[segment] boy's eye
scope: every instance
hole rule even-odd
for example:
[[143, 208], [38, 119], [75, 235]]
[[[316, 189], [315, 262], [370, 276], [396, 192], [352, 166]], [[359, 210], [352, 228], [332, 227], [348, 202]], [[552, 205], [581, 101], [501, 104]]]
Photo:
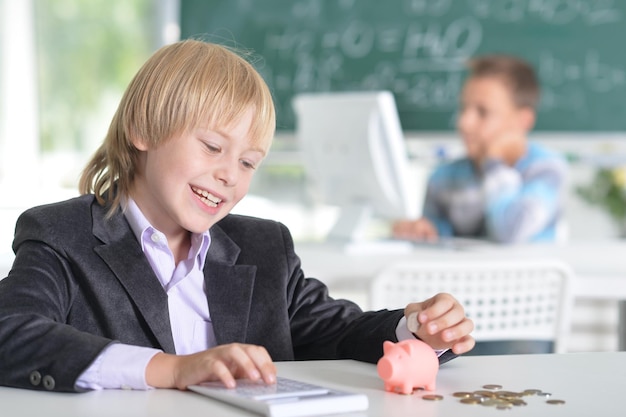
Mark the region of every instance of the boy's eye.
[[482, 118], [484, 118], [488, 116], [489, 112], [486, 108], [482, 107], [478, 107], [477, 110], [478, 115]]
[[220, 148], [217, 146], [209, 143], [205, 143], [206, 148], [211, 152], [213, 153], [217, 153], [220, 152]]
[[252, 162], [245, 160], [241, 160], [241, 163], [245, 168], [250, 169], [256, 169], [256, 165]]

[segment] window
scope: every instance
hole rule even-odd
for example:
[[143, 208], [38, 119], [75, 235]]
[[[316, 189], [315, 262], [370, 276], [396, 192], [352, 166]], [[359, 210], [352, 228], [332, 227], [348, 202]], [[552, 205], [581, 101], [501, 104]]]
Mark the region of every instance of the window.
[[178, 0], [0, 0], [0, 191], [3, 197], [0, 201], [0, 253], [9, 251], [16, 217], [24, 209], [33, 205], [58, 200], [78, 194], [77, 184], [81, 169], [105, 136], [110, 122], [125, 88], [142, 63], [161, 45], [177, 39]]

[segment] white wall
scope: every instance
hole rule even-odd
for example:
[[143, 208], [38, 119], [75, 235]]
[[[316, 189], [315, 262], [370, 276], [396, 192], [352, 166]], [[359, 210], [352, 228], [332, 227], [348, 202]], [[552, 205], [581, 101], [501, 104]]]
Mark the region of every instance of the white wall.
[[6, 196], [6, 188], [12, 185], [20, 185], [26, 188], [34, 186], [39, 176], [38, 170], [39, 140], [35, 52], [35, 45], [33, 25], [33, 9], [31, 0], [16, 1], [0, 0], [0, 27], [1, 33], [0, 58], [0, 113], [0, 186], [5, 187], [0, 189]]

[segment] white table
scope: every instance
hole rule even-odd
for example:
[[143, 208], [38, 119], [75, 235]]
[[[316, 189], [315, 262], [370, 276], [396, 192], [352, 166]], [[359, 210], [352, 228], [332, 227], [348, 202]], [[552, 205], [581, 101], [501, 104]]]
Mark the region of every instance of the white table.
[[[435, 402], [423, 400], [421, 390], [407, 396], [385, 392], [374, 365], [351, 361], [278, 362], [279, 375], [350, 391], [365, 393], [369, 400], [369, 409], [365, 412], [346, 414], [351, 416], [420, 417], [443, 416], [483, 417], [502, 412], [517, 416], [584, 417], [595, 416], [620, 416], [624, 415], [623, 388], [626, 384], [626, 352], [609, 352], [605, 353], [576, 353], [572, 354], [460, 357], [442, 366], [438, 374], [436, 394], [444, 395], [443, 400]], [[0, 387], [1, 414], [12, 417], [33, 416], [60, 417], [160, 417], [255, 416], [246, 411], [209, 399], [194, 393], [171, 390], [157, 390], [145, 392], [112, 390], [79, 394], [61, 394]], [[526, 397], [527, 406], [501, 411], [489, 407], [462, 404], [451, 394], [455, 392], [479, 390], [485, 384], [500, 384], [507, 390], [539, 389], [553, 394], [551, 398], [567, 401], [562, 405], [548, 405], [542, 397]]]
[[331, 244], [298, 242], [295, 249], [302, 261], [302, 267], [307, 276], [317, 277], [329, 285], [340, 284], [369, 285], [370, 280], [384, 267], [395, 262], [409, 260], [441, 261], [468, 260], [488, 260], [560, 259], [572, 267], [577, 277], [573, 291], [576, 297], [584, 297], [617, 300], [626, 300], [626, 240], [613, 240], [592, 242], [574, 242], [563, 244], [502, 245], [480, 244], [468, 246], [462, 249], [449, 249], [437, 247], [416, 246], [412, 248], [380, 245], [365, 246], [360, 250], [350, 252]]
[[459, 260], [473, 261], [558, 259], [570, 265], [575, 273], [573, 292], [574, 297], [580, 299], [620, 300], [619, 345], [620, 350], [626, 350], [626, 259], [626, 239], [612, 240], [573, 242], [562, 244], [501, 245], [487, 244], [471, 244], [460, 249], [422, 246], [418, 245], [410, 248], [406, 246], [362, 245], [356, 250], [347, 250], [342, 246], [329, 244], [298, 242], [295, 249], [302, 261], [302, 268], [307, 276], [318, 278], [327, 284], [331, 290], [348, 288], [366, 294], [373, 277], [386, 266], [397, 262], [409, 260], [439, 261], [452, 262]]

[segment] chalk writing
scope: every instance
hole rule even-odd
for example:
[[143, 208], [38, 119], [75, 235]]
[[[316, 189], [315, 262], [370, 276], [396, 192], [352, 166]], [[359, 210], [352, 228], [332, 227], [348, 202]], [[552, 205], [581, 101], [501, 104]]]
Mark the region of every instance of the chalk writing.
[[[262, 58], [257, 66], [272, 89], [278, 109], [279, 127], [291, 128], [294, 123], [291, 100], [296, 93], [314, 91], [389, 89], [394, 92], [404, 127], [408, 129], [449, 129], [455, 112], [468, 58], [485, 53], [508, 53], [518, 55], [530, 61], [537, 69], [542, 87], [542, 99], [538, 121], [538, 128], [563, 129], [605, 129], [607, 123], [626, 130], [626, 106], [621, 105], [626, 97], [626, 55], [621, 52], [626, 34], [626, 0], [401, 0], [386, 2], [375, 0], [265, 0], [261, 6], [250, 0], [213, 0], [214, 5], [204, 18], [210, 20], [204, 31], [230, 30], [239, 43], [253, 49]], [[602, 116], [604, 107], [624, 106], [620, 123]], [[182, 16], [183, 22], [198, 19], [190, 13], [190, 17]], [[184, 13], [186, 0], [182, 0]]]

